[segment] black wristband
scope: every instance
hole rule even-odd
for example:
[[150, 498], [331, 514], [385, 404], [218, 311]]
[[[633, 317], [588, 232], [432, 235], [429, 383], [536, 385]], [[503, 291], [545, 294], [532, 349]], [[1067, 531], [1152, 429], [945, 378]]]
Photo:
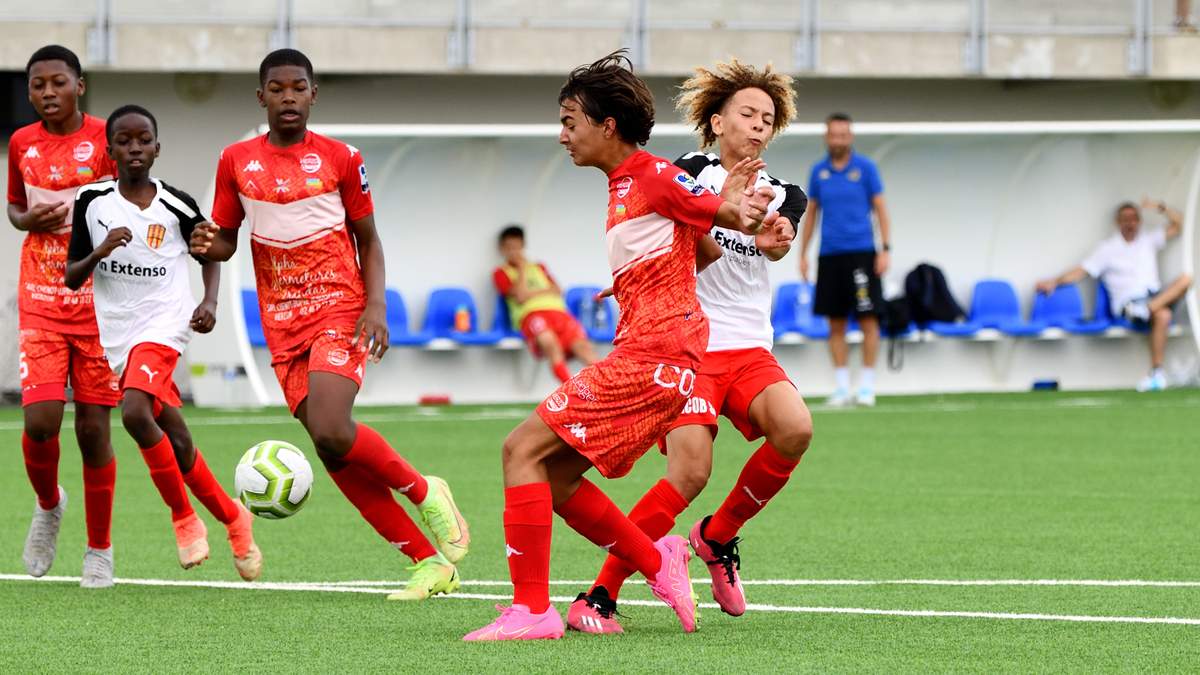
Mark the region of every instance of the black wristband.
[[884, 244], [883, 242], [882, 248], [884, 252], [890, 252], [891, 249], [890, 244], [885, 242]]

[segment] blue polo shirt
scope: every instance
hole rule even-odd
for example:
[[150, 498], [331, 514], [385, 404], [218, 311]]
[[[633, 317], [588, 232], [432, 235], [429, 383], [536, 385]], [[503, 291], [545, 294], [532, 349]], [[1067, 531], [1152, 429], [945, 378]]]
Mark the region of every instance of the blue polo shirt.
[[821, 212], [821, 242], [819, 255], [826, 255], [874, 251], [875, 246], [872, 222], [872, 200], [875, 195], [882, 193], [883, 187], [877, 168], [871, 160], [852, 151], [848, 162], [842, 170], [835, 169], [828, 155], [812, 167], [809, 183], [809, 196], [817, 201]]

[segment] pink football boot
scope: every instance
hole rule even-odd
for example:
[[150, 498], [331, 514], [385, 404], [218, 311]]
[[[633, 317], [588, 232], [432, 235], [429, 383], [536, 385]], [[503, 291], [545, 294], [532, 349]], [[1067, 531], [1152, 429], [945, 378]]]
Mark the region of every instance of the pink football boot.
[[739, 577], [740, 559], [737, 548], [739, 540], [737, 536], [725, 545], [706, 539], [701, 534], [710, 517], [705, 517], [694, 525], [690, 532], [690, 543], [696, 554], [707, 566], [712, 579], [712, 594], [714, 599], [724, 612], [732, 616], [742, 616], [746, 609], [745, 592]]
[[653, 582], [647, 582], [655, 596], [670, 606], [676, 613], [685, 632], [690, 633], [695, 631], [697, 626], [697, 605], [688, 570], [688, 561], [691, 555], [686, 541], [683, 537], [672, 535], [660, 539], [654, 544], [662, 556], [662, 564]]
[[564, 633], [564, 628], [561, 616], [551, 604], [544, 613], [534, 615], [526, 605], [515, 604], [509, 607], [497, 605], [496, 609], [500, 611], [500, 617], [492, 623], [465, 635], [463, 641], [494, 641], [517, 640], [560, 639]]

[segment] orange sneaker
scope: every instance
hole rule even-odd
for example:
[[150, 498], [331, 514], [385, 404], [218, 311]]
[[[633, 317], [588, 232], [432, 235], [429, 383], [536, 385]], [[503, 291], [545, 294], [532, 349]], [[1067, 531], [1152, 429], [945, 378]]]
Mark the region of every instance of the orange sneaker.
[[260, 577], [262, 565], [262, 555], [253, 538], [252, 529], [253, 517], [247, 509], [240, 503], [236, 503], [239, 513], [238, 518], [227, 526], [227, 535], [233, 553], [235, 567], [243, 580], [252, 581]]
[[209, 546], [206, 538], [207, 534], [206, 528], [202, 521], [194, 513], [177, 521], [173, 521], [178, 550], [179, 562], [185, 570], [199, 565], [209, 557]]

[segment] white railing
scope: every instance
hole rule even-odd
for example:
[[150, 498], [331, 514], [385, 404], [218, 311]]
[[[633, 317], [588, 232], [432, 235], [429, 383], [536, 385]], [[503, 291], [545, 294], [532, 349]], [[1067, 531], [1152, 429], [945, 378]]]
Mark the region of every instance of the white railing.
[[[89, 54], [98, 65], [112, 62], [113, 31], [120, 25], [154, 23], [200, 23], [214, 25], [255, 25], [271, 27], [270, 47], [294, 45], [298, 26], [342, 26], [446, 29], [446, 66], [462, 70], [472, 69], [474, 33], [478, 29], [527, 28], [551, 30], [602, 29], [619, 30], [638, 67], [648, 65], [656, 33], [683, 30], [781, 32], [791, 34], [796, 70], [803, 73], [820, 69], [819, 39], [823, 33], [896, 33], [961, 34], [964, 41], [963, 75], [983, 74], [986, 66], [989, 38], [996, 35], [1117, 37], [1127, 39], [1127, 71], [1133, 76], [1149, 74], [1155, 37], [1175, 33], [1175, 3], [1168, 0], [928, 0], [924, 2], [894, 3], [877, 0], [771, 0], [737, 3], [715, 0], [683, 4], [661, 0], [583, 0], [549, 3], [537, 0], [456, 0], [437, 3], [370, 0], [330, 3], [311, 0], [215, 0], [205, 3], [177, 0], [95, 0], [95, 12], [78, 13], [78, 2], [51, 0], [48, 5], [7, 12], [6, 20], [80, 21], [89, 23]], [[56, 10], [65, 3], [77, 7], [74, 13]]]

